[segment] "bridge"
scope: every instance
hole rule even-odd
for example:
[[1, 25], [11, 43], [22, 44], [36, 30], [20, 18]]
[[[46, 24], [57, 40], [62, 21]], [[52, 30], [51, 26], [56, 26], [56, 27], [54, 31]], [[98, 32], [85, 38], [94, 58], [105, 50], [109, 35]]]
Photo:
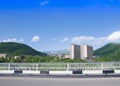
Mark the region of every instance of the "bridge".
[[0, 74], [16, 74], [31, 75], [95, 75], [110, 74], [120, 74], [120, 62], [101, 62], [103, 63], [99, 62], [93, 62], [89, 63], [0, 63]]

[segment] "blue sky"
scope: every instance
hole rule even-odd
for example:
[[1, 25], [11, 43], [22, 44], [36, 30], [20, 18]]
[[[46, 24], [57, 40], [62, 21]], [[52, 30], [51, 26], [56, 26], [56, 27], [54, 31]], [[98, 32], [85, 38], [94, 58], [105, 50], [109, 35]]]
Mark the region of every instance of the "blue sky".
[[120, 0], [0, 0], [0, 42], [18, 42], [26, 44], [32, 47], [37, 50], [42, 51], [59, 50], [64, 49], [68, 49], [70, 44], [72, 43], [79, 44], [86, 44], [90, 45], [94, 47], [94, 49], [98, 48], [110, 42], [119, 43], [120, 43]]

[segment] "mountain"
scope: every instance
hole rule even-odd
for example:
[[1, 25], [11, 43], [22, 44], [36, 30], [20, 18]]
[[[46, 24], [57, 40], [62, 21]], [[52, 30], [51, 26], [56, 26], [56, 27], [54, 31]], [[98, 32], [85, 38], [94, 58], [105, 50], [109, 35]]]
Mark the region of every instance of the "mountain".
[[104, 59], [111, 61], [113, 60], [114, 61], [120, 61], [120, 44], [112, 43], [110, 43], [94, 51], [94, 56], [98, 56], [103, 58]]
[[52, 51], [50, 51], [44, 52], [50, 55], [54, 55], [52, 54], [56, 55], [69, 54], [69, 50], [68, 49], [64, 49], [64, 50]]
[[8, 53], [6, 54], [14, 56], [17, 55], [34, 55], [32, 56], [37, 55], [43, 56], [47, 55], [47, 54], [37, 51], [29, 46], [24, 44], [13, 42], [1, 42], [0, 45], [0, 53]]
[[94, 55], [103, 56], [109, 55], [117, 52], [120, 52], [120, 44], [110, 43], [94, 51]]

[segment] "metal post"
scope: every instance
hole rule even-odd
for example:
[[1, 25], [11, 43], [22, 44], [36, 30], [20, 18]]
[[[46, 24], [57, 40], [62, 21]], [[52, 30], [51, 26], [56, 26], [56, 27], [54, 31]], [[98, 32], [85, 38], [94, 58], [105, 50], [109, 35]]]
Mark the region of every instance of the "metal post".
[[103, 63], [101, 63], [101, 70], [103, 70]]
[[68, 63], [67, 65], [67, 69], [65, 69], [69, 71], [70, 67]]
[[10, 64], [8, 64], [8, 70], [10, 70]]
[[36, 64], [36, 72], [38, 69], [38, 64]]

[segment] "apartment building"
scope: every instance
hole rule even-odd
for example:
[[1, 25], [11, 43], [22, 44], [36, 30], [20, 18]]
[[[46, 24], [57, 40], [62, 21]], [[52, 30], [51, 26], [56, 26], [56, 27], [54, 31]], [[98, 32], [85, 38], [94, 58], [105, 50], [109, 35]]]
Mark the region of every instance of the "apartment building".
[[70, 47], [70, 59], [84, 59], [82, 60], [88, 59], [92, 59], [93, 57], [93, 47], [88, 45], [81, 45], [71, 44]]

